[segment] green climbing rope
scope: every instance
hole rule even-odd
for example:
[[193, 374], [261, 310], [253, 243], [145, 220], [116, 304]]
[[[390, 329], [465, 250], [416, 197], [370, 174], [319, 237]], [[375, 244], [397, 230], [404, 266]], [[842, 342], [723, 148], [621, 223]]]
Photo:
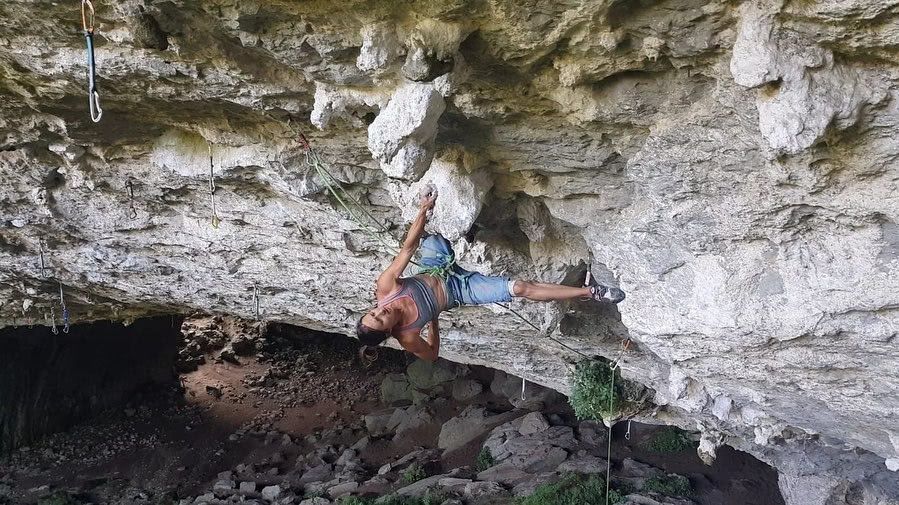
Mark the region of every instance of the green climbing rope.
[[[609, 505], [611, 470], [611, 452], [612, 430], [613, 423], [610, 419], [608, 430], [607, 463], [606, 486], [606, 498], [605, 505]], [[612, 368], [610, 391], [613, 393], [609, 395], [609, 412], [614, 412], [614, 401], [615, 399], [614, 388], [617, 363], [613, 366], [609, 367]]]

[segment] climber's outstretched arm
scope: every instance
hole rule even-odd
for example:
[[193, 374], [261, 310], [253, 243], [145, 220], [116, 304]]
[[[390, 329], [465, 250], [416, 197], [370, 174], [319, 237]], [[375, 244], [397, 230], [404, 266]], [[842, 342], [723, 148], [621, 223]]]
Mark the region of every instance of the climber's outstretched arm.
[[436, 194], [432, 197], [422, 201], [421, 207], [415, 219], [411, 225], [403, 244], [400, 250], [389, 267], [382, 273], [377, 282], [377, 291], [386, 294], [392, 292], [396, 286], [396, 281], [402, 274], [417, 249], [427, 221], [427, 213], [434, 205], [436, 198]]

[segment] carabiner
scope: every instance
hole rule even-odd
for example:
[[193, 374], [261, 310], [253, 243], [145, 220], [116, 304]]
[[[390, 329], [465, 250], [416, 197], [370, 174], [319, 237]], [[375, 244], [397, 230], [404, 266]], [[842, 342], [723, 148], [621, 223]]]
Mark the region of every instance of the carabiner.
[[[96, 123], [100, 121], [103, 113], [100, 103], [100, 97], [97, 90], [95, 74], [95, 63], [93, 42], [94, 24], [94, 9], [90, 0], [82, 0], [82, 17], [84, 33], [87, 47], [88, 79], [89, 109], [92, 121]], [[86, 7], [89, 9], [90, 13], [88, 17]], [[88, 18], [91, 20], [88, 24]]]
[[[94, 22], [95, 12], [91, 0], [82, 0], [81, 5], [81, 10], [83, 26], [84, 31], [92, 34], [94, 30]], [[86, 6], [89, 11], [89, 15], [90, 23], [88, 23], [88, 15], [86, 10]]]
[[129, 219], [135, 219], [138, 215], [134, 205], [134, 196], [133, 181], [129, 179], [126, 184], [128, 190], [130, 203], [129, 214]]
[[52, 333], [57, 336], [59, 332], [55, 323], [55, 310], [52, 306], [51, 309], [51, 315]]

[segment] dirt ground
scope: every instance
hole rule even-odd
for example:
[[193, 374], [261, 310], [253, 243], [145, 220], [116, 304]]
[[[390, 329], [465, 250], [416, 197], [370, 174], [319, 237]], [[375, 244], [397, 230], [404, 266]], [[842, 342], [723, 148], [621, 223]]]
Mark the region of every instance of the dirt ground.
[[[80, 493], [98, 503], [110, 503], [113, 498], [158, 501], [197, 495], [210, 487], [219, 473], [242, 464], [266, 462], [275, 457], [291, 465], [298, 456], [314, 448], [321, 439], [350, 445], [365, 435], [363, 415], [383, 408], [379, 400], [380, 383], [387, 373], [403, 373], [412, 356], [385, 349], [371, 369], [358, 362], [355, 340], [283, 326], [257, 341], [255, 354], [216, 362], [215, 352], [207, 354], [198, 369], [181, 375], [181, 385], [146, 390], [134, 395], [129, 404], [0, 459], [0, 484], [11, 487], [12, 503], [30, 504], [53, 489]], [[625, 422], [616, 427], [612, 452], [615, 465], [627, 456], [692, 478], [697, 492], [693, 499], [703, 505], [780, 505], [776, 471], [747, 455], [723, 447], [714, 466], [704, 466], [693, 450], [678, 454], [655, 454], [640, 447], [659, 428], [633, 423], [630, 440], [624, 439]], [[449, 400], [433, 406], [437, 422], [413, 432], [396, 443], [388, 439], [374, 440], [361, 455], [364, 462], [375, 468], [418, 447], [435, 448], [441, 424], [473, 402], [500, 410], [512, 408], [505, 400], [493, 396], [488, 390], [465, 404]], [[481, 439], [443, 459], [444, 469], [474, 464]], [[564, 420], [577, 423], [570, 409], [562, 407], [557, 411]], [[488, 378], [493, 371], [478, 368], [473, 375]]]

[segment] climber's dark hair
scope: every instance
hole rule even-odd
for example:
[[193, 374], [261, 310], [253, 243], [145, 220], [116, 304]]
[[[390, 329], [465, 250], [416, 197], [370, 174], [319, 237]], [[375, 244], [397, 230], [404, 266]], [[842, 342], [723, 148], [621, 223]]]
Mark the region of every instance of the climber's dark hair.
[[356, 326], [356, 333], [359, 340], [362, 344], [368, 347], [376, 347], [389, 338], [390, 333], [386, 331], [372, 329], [362, 323], [361, 317]]

